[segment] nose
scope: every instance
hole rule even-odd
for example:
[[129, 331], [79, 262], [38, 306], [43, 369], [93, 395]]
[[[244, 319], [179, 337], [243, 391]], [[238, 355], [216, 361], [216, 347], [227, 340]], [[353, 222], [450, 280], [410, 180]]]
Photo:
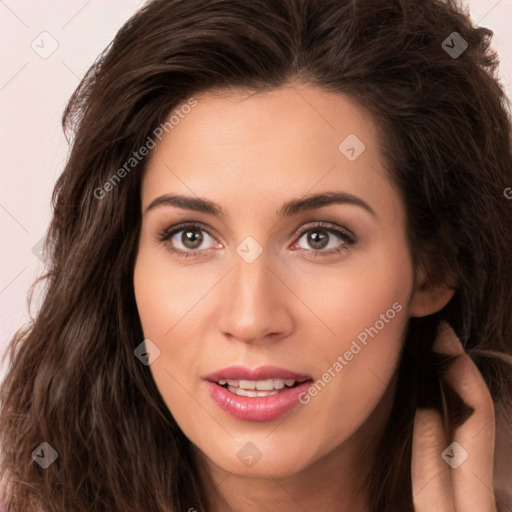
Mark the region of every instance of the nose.
[[230, 271], [223, 284], [223, 295], [221, 299], [218, 328], [225, 337], [248, 344], [263, 344], [269, 341], [276, 341], [287, 336], [293, 331], [294, 325], [292, 314], [289, 308], [291, 299], [293, 295], [276, 271], [270, 268], [268, 259], [264, 251], [254, 262], [248, 263], [239, 257], [235, 257], [234, 268]]

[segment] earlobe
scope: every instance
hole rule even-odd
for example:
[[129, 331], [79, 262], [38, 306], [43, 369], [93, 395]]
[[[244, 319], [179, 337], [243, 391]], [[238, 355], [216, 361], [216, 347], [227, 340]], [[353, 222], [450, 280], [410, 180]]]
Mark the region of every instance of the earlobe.
[[424, 317], [436, 313], [446, 306], [453, 296], [455, 292], [455, 287], [452, 283], [444, 282], [433, 283], [421, 269], [418, 273], [417, 285], [413, 293], [409, 307], [409, 315], [412, 317]]

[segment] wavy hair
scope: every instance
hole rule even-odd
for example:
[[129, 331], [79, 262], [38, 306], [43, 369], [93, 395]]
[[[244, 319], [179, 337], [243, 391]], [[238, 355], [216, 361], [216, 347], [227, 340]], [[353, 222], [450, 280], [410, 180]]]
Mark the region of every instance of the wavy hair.
[[[510, 418], [512, 387], [509, 364], [512, 359], [512, 202], [504, 191], [512, 185], [511, 126], [508, 101], [497, 77], [497, 57], [490, 48], [491, 30], [475, 26], [456, 1], [420, 0], [152, 0], [130, 18], [85, 75], [68, 104], [62, 121], [72, 149], [52, 195], [53, 216], [46, 237], [47, 269], [34, 285], [45, 282], [43, 299], [35, 317], [9, 340], [8, 371], [0, 389], [1, 482], [6, 510], [13, 512], [41, 509], [45, 512], [110, 512], [210, 510], [212, 487], [192, 453], [191, 446], [164, 403], [147, 368], [136, 360], [133, 351], [144, 339], [134, 297], [133, 273], [140, 228], [140, 189], [147, 158], [100, 200], [94, 194], [183, 100], [206, 91], [236, 89], [256, 92], [277, 88], [296, 80], [349, 96], [372, 115], [379, 128], [381, 149], [391, 182], [395, 184], [407, 210], [407, 234], [414, 263], [425, 267], [432, 282], [448, 282], [457, 290], [448, 305], [438, 314], [410, 320], [398, 377], [395, 403], [379, 446], [378, 456], [366, 483], [372, 512], [412, 510], [410, 471], [412, 420], [417, 406], [439, 405], [438, 363], [429, 356], [439, 320], [448, 320], [479, 367], [491, 391], [499, 418]], [[33, 462], [31, 452], [45, 440], [58, 451], [58, 459], [45, 470]], [[442, 43], [455, 32], [467, 42], [467, 49], [455, 58]]]

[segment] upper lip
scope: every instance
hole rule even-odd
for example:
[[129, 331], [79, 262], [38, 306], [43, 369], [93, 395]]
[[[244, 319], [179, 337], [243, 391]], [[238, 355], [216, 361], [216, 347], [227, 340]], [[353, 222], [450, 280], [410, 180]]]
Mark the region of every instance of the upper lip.
[[212, 382], [217, 382], [222, 379], [241, 380], [249, 380], [253, 381], [273, 379], [292, 379], [301, 382], [313, 379], [308, 375], [299, 373], [286, 369], [275, 366], [266, 365], [256, 368], [252, 368], [241, 365], [229, 367], [216, 371], [205, 376], [204, 379]]

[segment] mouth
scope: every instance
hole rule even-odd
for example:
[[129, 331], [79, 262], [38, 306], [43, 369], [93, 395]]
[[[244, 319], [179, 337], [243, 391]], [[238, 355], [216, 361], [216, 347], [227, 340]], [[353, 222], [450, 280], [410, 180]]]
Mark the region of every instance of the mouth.
[[292, 388], [296, 387], [307, 379], [299, 381], [300, 380], [273, 378], [275, 379], [257, 380], [245, 380], [221, 379], [215, 383], [217, 384], [235, 395], [249, 397], [259, 397], [272, 396]]
[[221, 370], [205, 377], [207, 389], [211, 397], [221, 410], [233, 417], [248, 421], [271, 421], [280, 417], [292, 410], [299, 403], [298, 399], [301, 394], [306, 392], [313, 380], [311, 376], [276, 367], [266, 366], [253, 369], [242, 366], [236, 366]]

